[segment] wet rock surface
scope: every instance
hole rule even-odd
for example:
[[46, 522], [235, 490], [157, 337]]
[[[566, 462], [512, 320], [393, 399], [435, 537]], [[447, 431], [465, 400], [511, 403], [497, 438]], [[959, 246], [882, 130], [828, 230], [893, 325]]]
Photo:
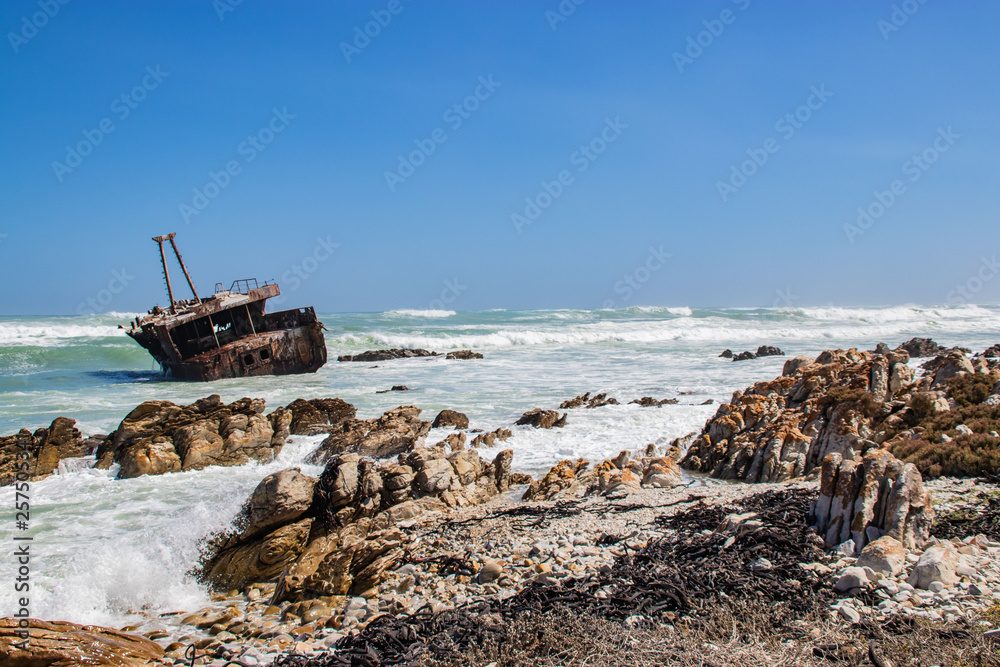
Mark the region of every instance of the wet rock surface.
[[567, 413], [563, 413], [561, 417], [557, 411], [537, 408], [526, 412], [514, 423], [517, 425], [524, 425], [545, 429], [565, 426], [567, 418]]
[[390, 349], [368, 351], [355, 355], [344, 355], [338, 356], [338, 361], [343, 362], [370, 362], [385, 361], [397, 359], [431, 357], [441, 356], [440, 353], [430, 351], [422, 349], [405, 349], [396, 348]]
[[469, 350], [458, 350], [446, 354], [446, 360], [466, 360], [483, 359], [485, 355]]
[[0, 487], [14, 482], [19, 471], [31, 480], [41, 479], [53, 473], [63, 459], [84, 456], [90, 448], [100, 445], [103, 439], [94, 439], [84, 440], [76, 426], [76, 421], [65, 417], [58, 417], [47, 427], [31, 432], [23, 428], [19, 433], [9, 436], [0, 437]]
[[291, 412], [292, 418], [289, 427], [290, 434], [297, 435], [313, 435], [332, 432], [341, 423], [356, 416], [356, 410], [354, 406], [338, 398], [309, 399], [298, 399], [289, 404], [286, 409]]
[[[65, 622], [28, 619], [26, 628], [20, 625], [17, 619], [0, 617], [0, 657], [5, 667], [69, 667], [73, 665], [88, 665], [114, 667], [136, 667], [147, 664], [164, 656], [164, 650], [158, 644], [143, 637], [97, 626], [86, 626]], [[29, 637], [27, 648], [23, 648], [22, 639], [17, 633], [19, 629], [28, 631]]]
[[198, 469], [213, 465], [242, 465], [250, 460], [271, 461], [275, 455], [277, 445], [272, 441], [274, 429], [270, 420], [264, 415], [265, 403], [262, 399], [244, 398], [226, 406], [217, 394], [181, 407], [169, 401], [147, 401], [131, 411], [98, 450], [96, 468], [108, 468], [114, 463], [120, 463], [119, 479]]
[[310, 456], [310, 462], [320, 464], [325, 463], [331, 456], [342, 453], [351, 453], [379, 458], [385, 458], [409, 451], [422, 445], [431, 427], [430, 422], [420, 420], [421, 409], [414, 406], [401, 406], [386, 412], [380, 417], [366, 420], [351, 418], [341, 422], [320, 445], [318, 449]]

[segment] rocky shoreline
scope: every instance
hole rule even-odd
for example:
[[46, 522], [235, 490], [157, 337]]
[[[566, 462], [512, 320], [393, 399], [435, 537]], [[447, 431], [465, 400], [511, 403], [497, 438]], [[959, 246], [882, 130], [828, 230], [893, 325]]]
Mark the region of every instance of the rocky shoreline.
[[[248, 398], [226, 405], [216, 395], [187, 406], [153, 400], [135, 408], [111, 435], [84, 439], [70, 419], [58, 418], [49, 428], [0, 438], [0, 483], [12, 482], [18, 463], [8, 453], [27, 448], [32, 480], [51, 474], [61, 459], [94, 454], [98, 468], [118, 464], [121, 478], [272, 459], [291, 435], [327, 435], [310, 460], [325, 467], [319, 479], [292, 468], [267, 476], [250, 496], [230, 532], [207, 538], [200, 576], [218, 591], [208, 608], [161, 615], [120, 631], [37, 621], [33, 630], [47, 656], [102, 655], [95, 664], [225, 664], [344, 665], [401, 664], [583, 664], [593, 636], [617, 637], [622, 627], [639, 643], [606, 653], [605, 664], [627, 664], [629, 654], [698, 660], [683, 664], [762, 664], [903, 663], [904, 658], [1000, 665], [1000, 492], [995, 475], [1000, 469], [1000, 368], [994, 347], [979, 355], [916, 338], [894, 349], [836, 350], [787, 360], [781, 377], [735, 392], [700, 432], [603, 461], [562, 461], [538, 480], [514, 473], [512, 449], [485, 461], [475, 449], [509, 438], [510, 429], [476, 433], [463, 413], [445, 409], [432, 426], [456, 428], [441, 443], [425, 445], [431, 426], [416, 406], [401, 406], [374, 419], [358, 419], [353, 406], [338, 399], [297, 400], [266, 415], [263, 400]], [[33, 665], [7, 620], [0, 627], [0, 655], [11, 665]], [[569, 413], [540, 407], [524, 414], [512, 428], [559, 428]], [[561, 411], [619, 404], [604, 393], [564, 400]], [[658, 408], [676, 400], [645, 397], [631, 402]], [[915, 374], [910, 356], [931, 356]], [[591, 624], [580, 628], [566, 614]]]

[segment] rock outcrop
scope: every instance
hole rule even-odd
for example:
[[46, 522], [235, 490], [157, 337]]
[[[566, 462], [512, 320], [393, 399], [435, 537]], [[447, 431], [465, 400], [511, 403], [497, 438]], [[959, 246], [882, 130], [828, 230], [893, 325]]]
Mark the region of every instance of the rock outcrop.
[[299, 601], [319, 596], [362, 594], [377, 586], [402, 558], [406, 539], [394, 524], [430, 511], [485, 502], [510, 488], [512, 450], [504, 450], [489, 464], [471, 450], [449, 452], [446, 447], [417, 448], [399, 455], [395, 461], [377, 461], [352, 452], [332, 455], [318, 481], [305, 477], [296, 468], [275, 473], [262, 481], [244, 507], [230, 534], [210, 539], [201, 569], [202, 577], [219, 588], [242, 588], [250, 583], [269, 581], [279, 583], [274, 601]]
[[356, 410], [354, 406], [338, 398], [326, 398], [324, 399], [297, 399], [287, 406], [292, 415], [289, 431], [294, 435], [314, 435], [333, 432], [343, 421], [356, 417]]
[[887, 535], [907, 549], [919, 548], [927, 541], [934, 516], [929, 492], [924, 489], [921, 474], [913, 464], [904, 464], [884, 449], [872, 448], [859, 460], [846, 459], [838, 453], [830, 453], [823, 460], [820, 476], [820, 495], [812, 507], [813, 525], [829, 546], [836, 546], [853, 540], [855, 553], [860, 552], [867, 544]]
[[595, 408], [607, 405], [619, 405], [618, 400], [612, 397], [608, 397], [606, 393], [599, 393], [592, 397], [590, 396], [590, 392], [565, 401], [560, 404], [559, 409], [573, 409], [581, 407], [591, 408]]
[[338, 356], [338, 361], [343, 362], [374, 362], [405, 358], [434, 357], [441, 354], [422, 349], [406, 349], [396, 348], [391, 349], [368, 351], [355, 355], [344, 355]]
[[560, 418], [559, 412], [552, 410], [546, 410], [537, 408], [526, 412], [514, 423], [517, 425], [528, 425], [537, 428], [545, 428], [562, 427], [566, 425], [567, 415], [565, 412]]
[[420, 420], [421, 409], [414, 406], [401, 406], [385, 412], [381, 417], [366, 420], [353, 418], [344, 420], [321, 444], [308, 460], [313, 463], [323, 464], [334, 454], [351, 453], [378, 458], [387, 458], [416, 448], [422, 445], [431, 427], [430, 422]]
[[757, 482], [777, 482], [811, 473], [831, 452], [853, 461], [887, 437], [883, 431], [879, 436], [881, 424], [906, 407], [906, 402], [894, 400], [913, 380], [905, 352], [882, 356], [850, 349], [823, 352], [812, 364], [796, 358], [785, 363], [786, 375], [771, 381], [757, 383], [743, 392], [736, 391], [729, 403], [722, 404], [688, 451], [681, 464], [686, 469], [711, 473], [712, 477]]
[[280, 451], [280, 446], [273, 441], [274, 431], [271, 421], [263, 413], [266, 404], [263, 399], [244, 398], [226, 406], [217, 394], [181, 407], [169, 401], [147, 401], [131, 411], [97, 451], [97, 468], [107, 468], [116, 462], [120, 464], [119, 479], [199, 469], [214, 465], [242, 465], [250, 460], [269, 461]]
[[677, 404], [680, 399], [672, 398], [662, 399], [658, 400], [652, 397], [647, 397], [631, 400], [628, 404], [636, 404], [642, 407], [660, 407], [667, 404]]
[[901, 344], [894, 351], [906, 351], [911, 358], [932, 357], [946, 351], [948, 349], [938, 344], [929, 338], [923, 338], [915, 337]]
[[499, 426], [495, 431], [477, 434], [472, 440], [469, 446], [473, 448], [484, 447], [492, 447], [497, 441], [506, 441], [513, 433], [509, 430]]
[[484, 355], [480, 353], [474, 352], [471, 350], [458, 350], [446, 354], [446, 360], [466, 360], [483, 359]]
[[[22, 626], [16, 618], [0, 618], [0, 662], [6, 667], [69, 667], [73, 665], [87, 665], [97, 667], [136, 667], [149, 664], [163, 657], [165, 651], [154, 642], [143, 637], [99, 626], [85, 626], [67, 622], [56, 621], [50, 622], [33, 619], [25, 619], [26, 627]], [[23, 647], [23, 637], [18, 632], [26, 630], [30, 637], [27, 648]]]
[[444, 409], [435, 418], [432, 424], [432, 428], [453, 427], [457, 429], [466, 429], [470, 426], [468, 416], [463, 413], [448, 409]]
[[576, 498], [598, 494], [614, 497], [619, 497], [641, 488], [670, 488], [682, 484], [682, 472], [675, 460], [668, 457], [646, 456], [633, 459], [629, 451], [623, 451], [613, 459], [605, 460], [591, 468], [588, 461], [581, 459], [574, 461], [565, 460], [557, 464], [541, 479], [532, 481], [523, 496], [523, 500], [550, 500], [556, 498]]
[[88, 441], [83, 438], [74, 420], [64, 417], [58, 417], [46, 428], [37, 429], [33, 433], [25, 429], [14, 435], [0, 437], [0, 486], [14, 483], [18, 471], [26, 474], [29, 480], [41, 479], [53, 473], [63, 459], [85, 456], [88, 452]]

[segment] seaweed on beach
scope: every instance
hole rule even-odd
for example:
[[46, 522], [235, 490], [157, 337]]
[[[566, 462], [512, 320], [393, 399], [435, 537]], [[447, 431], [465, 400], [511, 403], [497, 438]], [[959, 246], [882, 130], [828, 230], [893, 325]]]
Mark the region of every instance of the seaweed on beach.
[[966, 506], [951, 512], [939, 514], [931, 528], [931, 534], [939, 539], [946, 540], [956, 537], [962, 538], [982, 534], [993, 541], [1000, 541], [1000, 496], [980, 492], [976, 498], [982, 502], [970, 506]]
[[[661, 623], [692, 622], [712, 616], [720, 606], [742, 606], [749, 600], [768, 609], [767, 622], [775, 629], [826, 608], [834, 596], [814, 572], [798, 566], [821, 558], [824, 549], [806, 528], [808, 511], [815, 492], [800, 490], [770, 491], [721, 508], [699, 505], [657, 522], [674, 531], [616, 559], [610, 571], [548, 585], [536, 581], [505, 600], [486, 600], [434, 614], [426, 607], [410, 615], [378, 617], [359, 632], [342, 638], [329, 653], [311, 657], [285, 656], [274, 664], [284, 667], [333, 667], [418, 664], [425, 660], [451, 660], [474, 647], [502, 644], [519, 617], [566, 614], [653, 627]], [[728, 513], [755, 511], [765, 526], [738, 536], [712, 532]], [[733, 615], [733, 624], [741, 623], [739, 615]]]

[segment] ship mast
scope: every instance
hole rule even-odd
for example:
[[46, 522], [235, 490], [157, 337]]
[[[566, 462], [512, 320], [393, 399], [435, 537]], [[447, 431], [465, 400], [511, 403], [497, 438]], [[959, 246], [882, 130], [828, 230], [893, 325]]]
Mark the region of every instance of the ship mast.
[[169, 241], [184, 275], [197, 303], [202, 303], [181, 256], [174, 240], [176, 233], [153, 237], [153, 240], [158, 243], [161, 259], [161, 263], [170, 301], [170, 310], [171, 314], [176, 314], [176, 302], [174, 298], [168, 270], [165, 257], [165, 253], [163, 245], [164, 241]]

